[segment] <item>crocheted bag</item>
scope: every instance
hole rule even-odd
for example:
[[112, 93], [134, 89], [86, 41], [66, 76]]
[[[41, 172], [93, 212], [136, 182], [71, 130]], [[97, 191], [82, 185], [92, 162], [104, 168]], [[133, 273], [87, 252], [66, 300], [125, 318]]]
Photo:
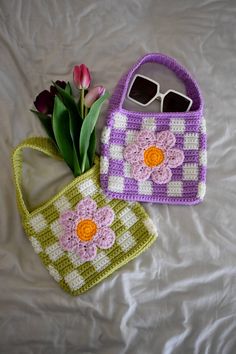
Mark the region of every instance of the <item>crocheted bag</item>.
[[156, 238], [157, 234], [154, 225], [139, 203], [128, 203], [124, 201], [108, 199], [101, 190], [99, 184], [99, 159], [97, 158], [94, 166], [87, 172], [76, 178], [57, 194], [44, 204], [32, 211], [28, 211], [22, 195], [21, 179], [22, 175], [22, 149], [29, 148], [40, 151], [54, 158], [59, 158], [57, 150], [49, 138], [29, 138], [22, 142], [15, 150], [12, 157], [17, 200], [19, 209], [22, 219], [23, 226], [35, 251], [39, 256], [51, 275], [63, 289], [73, 295], [79, 295], [93, 286], [148, 248]]
[[[162, 54], [155, 53], [146, 55], [139, 60], [120, 80], [110, 101], [106, 124], [102, 132], [101, 161], [101, 185], [107, 195], [116, 198], [132, 201], [137, 201], [187, 205], [196, 204], [203, 199], [205, 192], [206, 168], [206, 134], [205, 121], [203, 117], [203, 104], [201, 95], [197, 84], [186, 70], [172, 58]], [[165, 113], [129, 111], [122, 107], [130, 84], [138, 69], [145, 63], [157, 63], [165, 66], [172, 71], [185, 84], [186, 94], [194, 101], [190, 112]], [[152, 167], [153, 157], [157, 166]]]

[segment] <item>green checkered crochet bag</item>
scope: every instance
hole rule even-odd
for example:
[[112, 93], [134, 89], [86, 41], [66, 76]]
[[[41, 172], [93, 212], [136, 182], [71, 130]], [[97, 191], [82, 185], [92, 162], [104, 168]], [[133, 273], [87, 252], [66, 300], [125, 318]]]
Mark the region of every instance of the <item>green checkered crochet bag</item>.
[[27, 209], [22, 193], [22, 150], [28, 148], [40, 151], [54, 158], [61, 159], [52, 141], [47, 138], [34, 137], [27, 139], [17, 146], [13, 153], [13, 167], [17, 201], [24, 229], [30, 240], [35, 251], [39, 256], [52, 277], [56, 280], [63, 289], [73, 295], [79, 295], [95, 285], [119, 268], [137, 256], [151, 245], [157, 237], [155, 226], [140, 204], [107, 198], [101, 189], [99, 183], [99, 159], [97, 158], [93, 167], [87, 172], [76, 178], [52, 198], [42, 205], [32, 211]]

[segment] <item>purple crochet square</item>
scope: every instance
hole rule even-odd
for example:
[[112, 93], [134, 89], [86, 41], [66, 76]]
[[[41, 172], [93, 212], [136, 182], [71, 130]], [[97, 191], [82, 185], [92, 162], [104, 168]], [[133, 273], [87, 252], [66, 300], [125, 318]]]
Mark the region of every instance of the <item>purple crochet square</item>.
[[[103, 130], [101, 141], [101, 185], [107, 195], [114, 198], [135, 201], [190, 205], [199, 203], [204, 198], [206, 185], [207, 142], [205, 122], [203, 115], [203, 104], [201, 95], [197, 84], [186, 70], [173, 59], [162, 54], [155, 53], [146, 55], [139, 60], [121, 79], [110, 101], [106, 125]], [[150, 62], [163, 64], [177, 75], [183, 82], [186, 88], [186, 94], [194, 101], [190, 111], [182, 113], [162, 113], [129, 111], [122, 107], [130, 83], [137, 69], [143, 64]], [[150, 144], [145, 147], [141, 146], [143, 140], [142, 133], [151, 139]], [[153, 155], [160, 165], [154, 168], [149, 163], [153, 164]], [[145, 153], [150, 160], [144, 160]], [[126, 148], [132, 144], [131, 148]], [[157, 154], [149, 155], [153, 152]]]

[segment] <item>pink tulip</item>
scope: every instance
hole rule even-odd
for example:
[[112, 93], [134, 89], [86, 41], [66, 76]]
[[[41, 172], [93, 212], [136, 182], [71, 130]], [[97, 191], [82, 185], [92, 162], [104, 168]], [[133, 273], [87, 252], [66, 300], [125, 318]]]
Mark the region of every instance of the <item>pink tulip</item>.
[[73, 77], [75, 86], [80, 89], [88, 89], [90, 85], [91, 79], [90, 73], [89, 70], [85, 64], [81, 64], [80, 66], [75, 66], [73, 72]]
[[104, 95], [105, 91], [105, 88], [102, 86], [96, 86], [89, 90], [84, 99], [84, 103], [86, 107], [90, 108], [95, 101], [100, 97]]

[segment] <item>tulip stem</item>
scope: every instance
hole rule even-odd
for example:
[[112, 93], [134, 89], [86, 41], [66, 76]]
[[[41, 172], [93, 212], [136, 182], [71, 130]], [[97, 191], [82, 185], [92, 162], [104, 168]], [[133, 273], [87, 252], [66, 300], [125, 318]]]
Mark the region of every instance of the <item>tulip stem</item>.
[[88, 112], [88, 108], [89, 107], [85, 106], [85, 118], [87, 116]]
[[84, 118], [84, 88], [82, 88], [81, 91], [81, 96], [80, 100], [81, 106], [81, 116], [83, 120]]

